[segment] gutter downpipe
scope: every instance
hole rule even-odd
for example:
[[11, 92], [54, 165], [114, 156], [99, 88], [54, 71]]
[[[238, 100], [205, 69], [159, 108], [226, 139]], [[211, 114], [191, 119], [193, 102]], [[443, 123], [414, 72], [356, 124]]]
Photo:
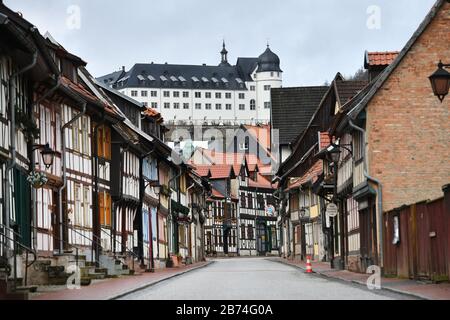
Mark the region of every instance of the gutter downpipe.
[[[5, 189], [6, 189], [5, 198], [5, 224], [7, 228], [10, 228], [10, 213], [11, 209], [10, 202], [10, 195], [12, 195], [10, 174], [11, 170], [15, 167], [16, 163], [16, 147], [15, 132], [16, 128], [15, 123], [15, 109], [14, 102], [16, 97], [15, 94], [15, 84], [14, 80], [18, 77], [34, 67], [37, 63], [38, 51], [36, 50], [33, 54], [32, 62], [28, 65], [22, 69], [14, 73], [10, 76], [8, 81], [9, 93], [9, 102], [8, 100], [11, 121], [10, 125], [10, 129], [11, 159], [5, 171], [6, 184]], [[6, 248], [9, 248], [9, 243], [10, 242], [6, 241]]]
[[[171, 211], [172, 209], [171, 203], [172, 201], [172, 197], [170, 197], [169, 202], [169, 214], [171, 217], [173, 229], [173, 241], [175, 242], [173, 245], [174, 252], [172, 253], [179, 253], [178, 242], [178, 228], [177, 221], [172, 218], [174, 218]], [[168, 185], [169, 188], [171, 188], [170, 186], [172, 182], [173, 181], [178, 179], [182, 175], [182, 171], [181, 167], [180, 167], [178, 175], [169, 180]], [[180, 197], [179, 192], [179, 186], [178, 184], [177, 196], [177, 200], [178, 204], [180, 203], [179, 198]], [[170, 252], [169, 245], [168, 247], [168, 251]]]
[[[382, 199], [382, 183], [376, 178], [372, 177], [368, 174], [366, 157], [364, 149], [364, 176], [369, 180], [376, 184], [378, 188], [377, 192], [378, 204], [378, 222], [379, 252], [379, 256], [380, 260], [379, 263], [382, 270], [384, 266], [383, 255], [383, 222]], [[349, 117], [349, 125], [354, 129], [362, 133], [364, 141], [364, 146], [366, 146], [366, 131], [362, 128], [355, 125], [353, 121]]]
[[62, 150], [61, 159], [63, 166], [63, 186], [60, 187], [58, 191], [59, 203], [59, 239], [60, 237], [59, 246], [59, 253], [62, 254], [64, 250], [63, 249], [64, 244], [63, 235], [63, 217], [62, 198], [62, 194], [63, 190], [67, 187], [66, 164], [66, 150], [65, 135], [64, 133], [66, 129], [76, 121], [82, 117], [86, 112], [87, 101], [82, 101], [82, 111], [79, 113], [72, 119], [64, 125], [61, 129], [61, 136]]
[[[37, 221], [37, 212], [35, 202], [36, 204], [36, 190], [33, 188], [31, 188], [31, 203], [32, 211], [33, 225], [33, 244], [35, 251], [37, 248], [37, 231], [36, 227]], [[33, 107], [31, 111], [31, 117], [34, 118], [33, 108], [38, 105], [45, 99], [54, 92], [61, 86], [61, 77], [59, 74], [58, 76], [56, 85], [51, 88], [46, 92], [38, 99], [34, 102]], [[35, 164], [34, 151], [32, 151], [30, 156], [32, 169], [34, 169]]]
[[[189, 233], [189, 243], [188, 252], [192, 260], [192, 235], [191, 224], [189, 224], [190, 228]], [[195, 183], [191, 183], [193, 184], [186, 189], [186, 194], [188, 200], [189, 198], [189, 190], [195, 187]], [[192, 218], [194, 215], [192, 211], [192, 213]], [[193, 196], [192, 194], [192, 199], [190, 200], [193, 200]]]
[[[153, 228], [151, 216], [151, 209], [149, 212], [149, 247], [150, 269], [149, 267], [150, 272], [154, 272], [155, 267], [154, 258], [153, 235], [153, 231], [152, 233]], [[140, 205], [140, 209], [141, 225], [142, 223], [143, 205], [144, 199], [146, 192], [146, 187], [143, 179], [141, 179]], [[156, 147], [153, 145], [151, 150], [148, 152], [140, 159], [141, 161], [140, 169], [142, 173], [141, 174], [142, 178], [144, 176], [143, 169], [143, 162], [147, 159], [156, 151]], [[144, 263], [144, 255], [142, 251], [142, 263]], [[158, 182], [159, 184], [159, 172], [157, 167]], [[142, 238], [142, 248], [144, 242]], [[158, 220], [158, 216], [156, 216], [156, 221]], [[155, 214], [158, 215], [158, 210]], [[141, 228], [143, 228], [143, 224]]]
[[[100, 244], [102, 233], [102, 229], [99, 214], [99, 202], [98, 198], [99, 190], [99, 176], [98, 167], [99, 163], [98, 150], [98, 129], [105, 124], [105, 114], [106, 113], [102, 112], [102, 116], [100, 121], [95, 126], [93, 130], [94, 140], [93, 145], [93, 149], [94, 153], [92, 158], [94, 175], [93, 188], [93, 221], [94, 219], [93, 228], [92, 247], [91, 256], [91, 260], [94, 261], [100, 261]], [[94, 250], [95, 252], [95, 260], [94, 259]]]

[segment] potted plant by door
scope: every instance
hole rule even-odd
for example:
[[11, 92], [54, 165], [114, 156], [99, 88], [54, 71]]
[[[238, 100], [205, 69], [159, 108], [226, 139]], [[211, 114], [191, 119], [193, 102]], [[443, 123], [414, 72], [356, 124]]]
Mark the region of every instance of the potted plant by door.
[[178, 265], [180, 265], [181, 267], [183, 257], [182, 256], [179, 252], [177, 255]]

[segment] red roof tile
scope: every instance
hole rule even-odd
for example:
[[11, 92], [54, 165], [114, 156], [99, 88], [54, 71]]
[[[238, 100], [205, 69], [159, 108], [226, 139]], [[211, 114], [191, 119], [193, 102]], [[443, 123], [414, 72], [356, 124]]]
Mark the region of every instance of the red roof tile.
[[62, 75], [61, 80], [63, 85], [68, 88], [74, 91], [84, 97], [92, 101], [99, 102], [101, 101], [93, 94], [80, 84], [75, 83], [69, 79]]
[[211, 179], [225, 179], [230, 177], [234, 171], [233, 166], [227, 165], [208, 165], [206, 166], [195, 166], [195, 172], [201, 176], [206, 177], [210, 171], [211, 174]]
[[249, 187], [268, 188], [276, 189], [277, 185], [272, 183], [262, 175], [259, 172], [257, 175], [257, 181], [251, 180], [250, 178], [248, 183]]
[[322, 160], [318, 160], [304, 175], [296, 180], [294, 180], [290, 182], [288, 188], [284, 191], [288, 191], [297, 188], [306, 183], [310, 181], [314, 183], [317, 179], [319, 175], [323, 172], [323, 162]]
[[[211, 197], [206, 200], [211, 201], [213, 201], [212, 197], [213, 198], [225, 199], [225, 196], [220, 192], [217, 189], [213, 188], [212, 187], [212, 192]], [[239, 201], [239, 200], [235, 195], [231, 195], [231, 200], [235, 201]]]
[[144, 111], [144, 115], [148, 116], [148, 117], [156, 119], [156, 121], [163, 121], [163, 119], [161, 115], [156, 109], [152, 108], [148, 108]]
[[102, 101], [95, 95], [84, 86], [80, 83], [76, 83], [72, 81], [68, 78], [62, 75], [61, 79], [62, 85], [74, 92], [80, 95], [84, 98], [99, 105], [102, 105], [107, 112], [115, 116], [119, 116], [120, 118], [120, 115], [114, 107]]
[[389, 52], [368, 52], [367, 55], [367, 59], [366, 63], [370, 66], [387, 66], [391, 64], [398, 55], [400, 53], [397, 51], [391, 51]]
[[331, 141], [330, 137], [328, 133], [329, 132], [321, 132], [319, 137], [320, 139], [320, 150], [322, 150], [326, 148], [330, 145]]

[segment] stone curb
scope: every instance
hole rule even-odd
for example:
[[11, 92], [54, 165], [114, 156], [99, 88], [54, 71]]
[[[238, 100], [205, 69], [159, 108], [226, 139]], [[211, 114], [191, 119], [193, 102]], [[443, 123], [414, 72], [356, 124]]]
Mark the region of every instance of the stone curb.
[[214, 261], [208, 261], [203, 265], [186, 270], [169, 276], [141, 286], [142, 287], [135, 288], [129, 291], [115, 295], [111, 297], [106, 298], [105, 300], [116, 300], [128, 295], [148, 288], [153, 286], [157, 284], [171, 279], [185, 274], [196, 270], [204, 268], [214, 263]]
[[[389, 287], [383, 286], [380, 289], [393, 292], [399, 294], [406, 295], [424, 300], [434, 300], [430, 298], [416, 293], [412, 293], [408, 291], [401, 290]], [[313, 273], [319, 275], [332, 279], [341, 280], [339, 281], [349, 282], [362, 286], [366, 287], [366, 283], [356, 280], [350, 280], [343, 278], [333, 276], [326, 273], [313, 271]], [[304, 267], [286, 262], [288, 261], [280, 260], [270, 259], [270, 261], [278, 262], [301, 270], [303, 271], [307, 270]]]

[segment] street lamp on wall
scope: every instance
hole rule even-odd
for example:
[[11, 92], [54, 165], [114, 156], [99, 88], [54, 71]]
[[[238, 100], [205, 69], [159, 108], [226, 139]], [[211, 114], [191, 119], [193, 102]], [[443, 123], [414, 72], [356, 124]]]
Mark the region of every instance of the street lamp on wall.
[[341, 151], [338, 146], [334, 145], [331, 145], [327, 150], [331, 160], [332, 160], [333, 163], [338, 163], [340, 158]]
[[160, 194], [161, 190], [161, 186], [158, 181], [147, 181], [147, 182], [144, 186], [144, 190], [149, 186], [151, 186], [153, 188], [153, 192], [158, 196]]
[[56, 152], [51, 149], [48, 143], [44, 145], [34, 145], [32, 150], [34, 151], [40, 149], [42, 150], [40, 151], [44, 165], [45, 165], [46, 169], [48, 169], [53, 165], [54, 159]]
[[429, 77], [435, 97], [436, 95], [441, 102], [442, 103], [449, 91], [450, 85], [450, 74], [447, 70], [443, 69], [446, 68], [450, 67], [450, 64], [443, 64], [441, 60], [438, 64], [438, 69]]

